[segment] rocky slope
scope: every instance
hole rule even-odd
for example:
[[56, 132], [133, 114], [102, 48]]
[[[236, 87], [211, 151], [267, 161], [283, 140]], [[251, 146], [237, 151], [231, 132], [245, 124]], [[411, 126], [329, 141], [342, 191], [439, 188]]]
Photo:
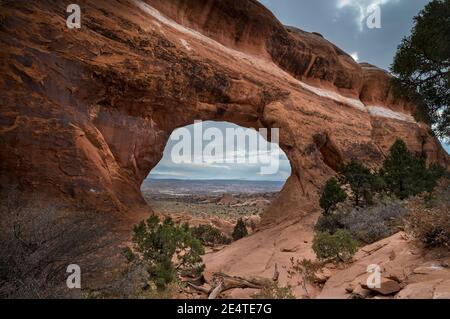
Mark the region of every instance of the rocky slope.
[[[355, 256], [355, 261], [349, 268], [335, 273], [326, 283], [323, 289], [317, 297], [322, 298], [345, 299], [351, 297], [366, 298], [370, 297], [383, 298], [412, 299], [450, 299], [450, 270], [449, 266], [450, 258], [448, 250], [428, 250], [415, 243], [405, 233], [401, 232], [393, 236], [362, 248]], [[379, 265], [381, 273], [381, 288], [367, 289], [367, 280], [370, 274], [367, 270], [368, 265]]]
[[[389, 85], [389, 75], [374, 66], [356, 63], [351, 57], [318, 34], [285, 27], [267, 10], [255, 0], [240, 1], [222, 0], [213, 1], [149, 0], [78, 1], [82, 12], [81, 29], [67, 29], [66, 24], [66, 1], [3, 1], [0, 15], [1, 71], [0, 92], [1, 189], [7, 193], [9, 185], [18, 185], [21, 192], [34, 194], [86, 210], [105, 212], [104, 218], [119, 243], [126, 237], [132, 224], [150, 212], [140, 193], [140, 184], [161, 158], [166, 141], [174, 129], [201, 120], [229, 121], [245, 127], [280, 128], [280, 145], [291, 162], [292, 174], [278, 198], [264, 216], [263, 223], [269, 232], [288, 232], [288, 225], [297, 222], [297, 227], [306, 227], [301, 218], [312, 219], [316, 211], [318, 191], [339, 165], [355, 157], [371, 166], [379, 165], [395, 138], [402, 138], [414, 152], [426, 155], [429, 162], [438, 162], [448, 167], [449, 159], [426, 125], [415, 121], [411, 114], [415, 106], [395, 98]], [[248, 255], [231, 247], [228, 253], [245, 262]], [[270, 248], [253, 252], [270, 254]], [[90, 241], [95, 242], [97, 235], [93, 232]]]

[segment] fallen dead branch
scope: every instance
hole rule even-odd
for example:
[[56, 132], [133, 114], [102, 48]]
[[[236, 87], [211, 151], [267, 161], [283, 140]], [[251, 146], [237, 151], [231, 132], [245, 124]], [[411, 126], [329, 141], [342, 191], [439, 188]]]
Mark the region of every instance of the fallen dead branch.
[[271, 286], [278, 281], [279, 273], [277, 265], [275, 265], [274, 273], [272, 279], [256, 276], [247, 276], [243, 277], [237, 276], [231, 276], [227, 274], [219, 272], [220, 273], [214, 273], [211, 285], [213, 287], [208, 288], [190, 281], [186, 281], [187, 285], [194, 290], [208, 295], [208, 299], [215, 299], [222, 293], [229, 290], [234, 289], [244, 289], [248, 288], [255, 289], [263, 289]]
[[208, 294], [210, 294], [211, 290], [211, 289], [201, 286], [196, 285], [190, 282], [187, 282], [187, 285], [195, 290], [196, 290], [203, 293]]
[[223, 283], [219, 283], [212, 291], [208, 297], [208, 299], [216, 299], [220, 294], [220, 293], [224, 291], [223, 288]]
[[234, 289], [244, 289], [248, 288], [257, 289], [261, 289], [272, 286], [276, 282], [278, 281], [279, 274], [277, 265], [275, 265], [275, 270], [272, 279], [256, 276], [247, 276], [243, 277], [235, 276], [231, 276], [224, 273], [214, 273], [212, 283], [213, 287], [209, 295], [208, 299], [215, 299], [222, 293], [229, 290]]

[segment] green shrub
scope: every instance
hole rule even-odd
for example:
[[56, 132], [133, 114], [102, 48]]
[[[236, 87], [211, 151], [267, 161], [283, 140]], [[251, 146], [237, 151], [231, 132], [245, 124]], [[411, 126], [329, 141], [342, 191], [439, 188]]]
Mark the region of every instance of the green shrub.
[[333, 234], [328, 233], [330, 232], [317, 232], [314, 238], [313, 243], [313, 249], [318, 259], [322, 260], [349, 261], [356, 252], [357, 251], [358, 243], [351, 235], [348, 231], [340, 229]]
[[216, 245], [231, 244], [231, 239], [227, 237], [219, 230], [211, 225], [207, 224], [205, 225], [201, 225], [191, 228], [191, 231], [194, 237], [198, 239], [205, 245], [213, 246]]
[[123, 255], [128, 262], [133, 262], [135, 258], [135, 254], [132, 251], [130, 247], [125, 247], [122, 252]]
[[341, 187], [338, 182], [335, 178], [331, 178], [331, 179], [327, 181], [325, 188], [320, 199], [320, 207], [324, 210], [323, 213], [324, 215], [328, 215], [331, 211], [335, 209], [337, 204], [346, 200], [347, 196], [345, 192]]
[[345, 228], [342, 222], [343, 217], [341, 212], [340, 211], [336, 211], [327, 215], [321, 215], [318, 220], [315, 226], [315, 230], [317, 231], [324, 232], [329, 232], [330, 234], [334, 234], [338, 229], [342, 229]]
[[[180, 226], [175, 225], [171, 219], [167, 218], [161, 223], [157, 216], [152, 216], [147, 220], [140, 223], [134, 227], [133, 242], [137, 253], [133, 259], [141, 261], [145, 263], [152, 278], [159, 290], [163, 290], [180, 275], [200, 275], [204, 268], [201, 257], [204, 252], [201, 242], [192, 235], [187, 224]], [[128, 256], [132, 250], [127, 250]]]
[[237, 224], [236, 224], [232, 234], [233, 240], [235, 240], [235, 241], [247, 236], [248, 234], [248, 232], [244, 222], [242, 218], [240, 218], [239, 220], [238, 218]]
[[384, 162], [381, 173], [386, 183], [386, 187], [389, 192], [401, 199], [404, 199], [425, 192], [431, 192], [435, 187], [439, 178], [443, 176], [445, 172], [445, 170], [437, 165], [432, 165], [428, 170], [424, 159], [414, 156], [408, 149], [405, 143], [401, 140], [397, 140], [391, 148], [388, 156]]
[[444, 168], [438, 164], [432, 164], [427, 171], [427, 176], [424, 187], [426, 191], [431, 193], [435, 189], [438, 184], [439, 180], [444, 177], [448, 177], [448, 173], [445, 168]]
[[[320, 201], [320, 205], [324, 210], [315, 227], [316, 231], [321, 232], [317, 235], [318, 241], [316, 246], [319, 258], [330, 258], [339, 247], [326, 242], [334, 236], [341, 235], [340, 241], [345, 239], [343, 231], [347, 232], [354, 238], [364, 243], [369, 244], [392, 235], [404, 226], [404, 217], [408, 214], [403, 202], [380, 195], [388, 193], [402, 199], [425, 192], [430, 195], [435, 188], [439, 179], [448, 173], [443, 168], [437, 165], [432, 165], [427, 169], [424, 159], [414, 156], [407, 148], [403, 141], [397, 140], [391, 148], [388, 156], [378, 174], [373, 173], [361, 163], [353, 161], [341, 169], [338, 181], [332, 179], [328, 181]], [[427, 220], [421, 223], [419, 216], [411, 222], [411, 227], [426, 244], [439, 246], [449, 238], [447, 214], [430, 213]], [[339, 184], [348, 184], [352, 190], [355, 208], [348, 205], [341, 205], [336, 211], [337, 203], [345, 201], [344, 193]], [[350, 247], [351, 242], [347, 241]]]
[[373, 197], [374, 193], [378, 191], [381, 186], [382, 181], [373, 174], [372, 174], [370, 170], [362, 164], [356, 161], [352, 161], [341, 169], [342, 178], [344, 183], [349, 185], [352, 191], [354, 200], [355, 202], [355, 206], [360, 206], [363, 200], [366, 205], [371, 205], [373, 201]]

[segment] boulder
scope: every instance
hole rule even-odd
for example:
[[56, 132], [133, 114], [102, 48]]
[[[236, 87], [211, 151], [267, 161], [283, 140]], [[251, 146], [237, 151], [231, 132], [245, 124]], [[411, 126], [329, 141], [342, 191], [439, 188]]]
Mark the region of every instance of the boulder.
[[362, 287], [363, 288], [382, 295], [386, 296], [394, 294], [400, 291], [402, 289], [397, 281], [392, 280], [382, 277], [381, 282], [379, 287], [375, 287], [369, 286], [366, 284], [361, 285]]
[[445, 280], [441, 282], [435, 287], [433, 295], [433, 299], [450, 299], [450, 280]]
[[[442, 283], [442, 279], [435, 280], [427, 281], [410, 284], [400, 291], [395, 297], [397, 299], [432, 299], [434, 296], [434, 292], [437, 286]], [[443, 297], [446, 294], [442, 294]]]
[[365, 299], [369, 297], [372, 293], [371, 290], [363, 288], [359, 283], [352, 292], [351, 295], [352, 298], [358, 297], [356, 298], [360, 299]]
[[[388, 238], [361, 248], [355, 255], [353, 264], [344, 269], [335, 271], [332, 276], [328, 279], [318, 297], [327, 299], [332, 298], [348, 298], [350, 294], [366, 298], [370, 296], [383, 296], [401, 298], [434, 298], [433, 291], [442, 282], [442, 286], [439, 290], [439, 296], [444, 297], [448, 278], [450, 278], [450, 269], [443, 267], [437, 267], [447, 261], [450, 252], [436, 252], [423, 247], [400, 232]], [[380, 268], [382, 279], [380, 288], [367, 288], [367, 279], [371, 274], [367, 272], [367, 266], [377, 264]], [[392, 258], [394, 250], [396, 257]]]

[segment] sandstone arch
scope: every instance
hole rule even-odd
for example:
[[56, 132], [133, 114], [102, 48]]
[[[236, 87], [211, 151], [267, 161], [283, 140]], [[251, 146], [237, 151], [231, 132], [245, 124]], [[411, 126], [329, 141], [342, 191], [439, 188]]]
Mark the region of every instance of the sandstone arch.
[[[387, 84], [387, 74], [369, 65], [359, 66], [344, 53], [322, 38], [317, 38], [302, 31], [286, 31], [267, 10], [252, 1], [236, 10], [253, 18], [243, 29], [257, 34], [250, 44], [232, 35], [240, 18], [220, 20], [217, 16], [225, 6], [234, 7], [226, 1], [219, 1], [212, 7], [200, 0], [184, 7], [177, 1], [127, 1], [123, 3], [83, 3], [87, 13], [84, 19], [84, 30], [73, 32], [66, 31], [60, 11], [65, 8], [59, 3], [34, 4], [26, 11], [18, 4], [10, 4], [5, 12], [3, 30], [9, 26], [10, 34], [3, 31], [4, 57], [11, 64], [3, 66], [3, 87], [14, 85], [19, 89], [4, 91], [2, 136], [6, 150], [2, 152], [5, 171], [13, 179], [24, 180], [43, 188], [50, 188], [77, 199], [85, 197], [95, 205], [98, 197], [111, 200], [118, 209], [126, 209], [142, 202], [138, 193], [139, 184], [159, 159], [168, 136], [174, 129], [191, 123], [195, 120], [218, 120], [232, 122], [245, 127], [281, 127], [281, 146], [292, 162], [295, 179], [300, 176], [304, 195], [309, 197], [331, 172], [326, 162], [330, 147], [339, 149], [339, 161], [354, 156], [374, 162], [382, 160], [382, 153], [396, 137], [403, 137], [414, 150], [421, 151], [422, 138], [426, 140], [426, 152], [431, 161], [446, 160], [436, 141], [407, 114], [412, 106], [394, 99]], [[312, 56], [303, 53], [305, 60], [317, 60], [317, 56], [328, 54], [328, 76], [322, 79], [322, 70], [317, 75], [310, 68], [304, 75], [272, 62], [264, 51], [273, 35], [264, 23], [270, 23], [292, 47], [288, 51], [299, 52], [301, 46], [312, 47]], [[194, 23], [196, 14], [207, 16], [221, 26], [230, 29], [230, 39]], [[343, 88], [325, 80], [337, 77], [362, 83]], [[371, 113], [371, 105], [382, 105], [387, 114]], [[328, 143], [317, 145], [317, 136], [327, 136]], [[180, 40], [183, 36], [190, 43], [187, 49]], [[387, 112], [397, 115], [399, 119], [391, 118]], [[42, 27], [28, 28], [24, 25]]]
[[[291, 162], [292, 174], [278, 199], [264, 217], [264, 224], [268, 226], [310, 214], [317, 208], [317, 193], [338, 162], [356, 158], [374, 166], [380, 164], [386, 151], [397, 138], [403, 138], [413, 151], [426, 154], [429, 161], [449, 165], [448, 157], [425, 124], [415, 122], [411, 115], [414, 106], [395, 98], [389, 85], [389, 77], [385, 72], [370, 65], [359, 65], [347, 54], [320, 36], [284, 26], [257, 1], [194, 1], [127, 0], [123, 1], [78, 1], [83, 13], [81, 30], [68, 30], [65, 25], [65, 6], [59, 1], [17, 2], [3, 2], [0, 23], [1, 61], [0, 67], [1, 109], [0, 136], [1, 145], [1, 181], [4, 189], [17, 182], [23, 191], [109, 213], [105, 217], [112, 226], [120, 223], [123, 230], [149, 212], [140, 194], [140, 184], [160, 158], [169, 134], [176, 128], [190, 124], [195, 120], [213, 120], [228, 121], [246, 127], [277, 127], [281, 129], [280, 143]], [[326, 136], [325, 142], [314, 140], [314, 136]]]

